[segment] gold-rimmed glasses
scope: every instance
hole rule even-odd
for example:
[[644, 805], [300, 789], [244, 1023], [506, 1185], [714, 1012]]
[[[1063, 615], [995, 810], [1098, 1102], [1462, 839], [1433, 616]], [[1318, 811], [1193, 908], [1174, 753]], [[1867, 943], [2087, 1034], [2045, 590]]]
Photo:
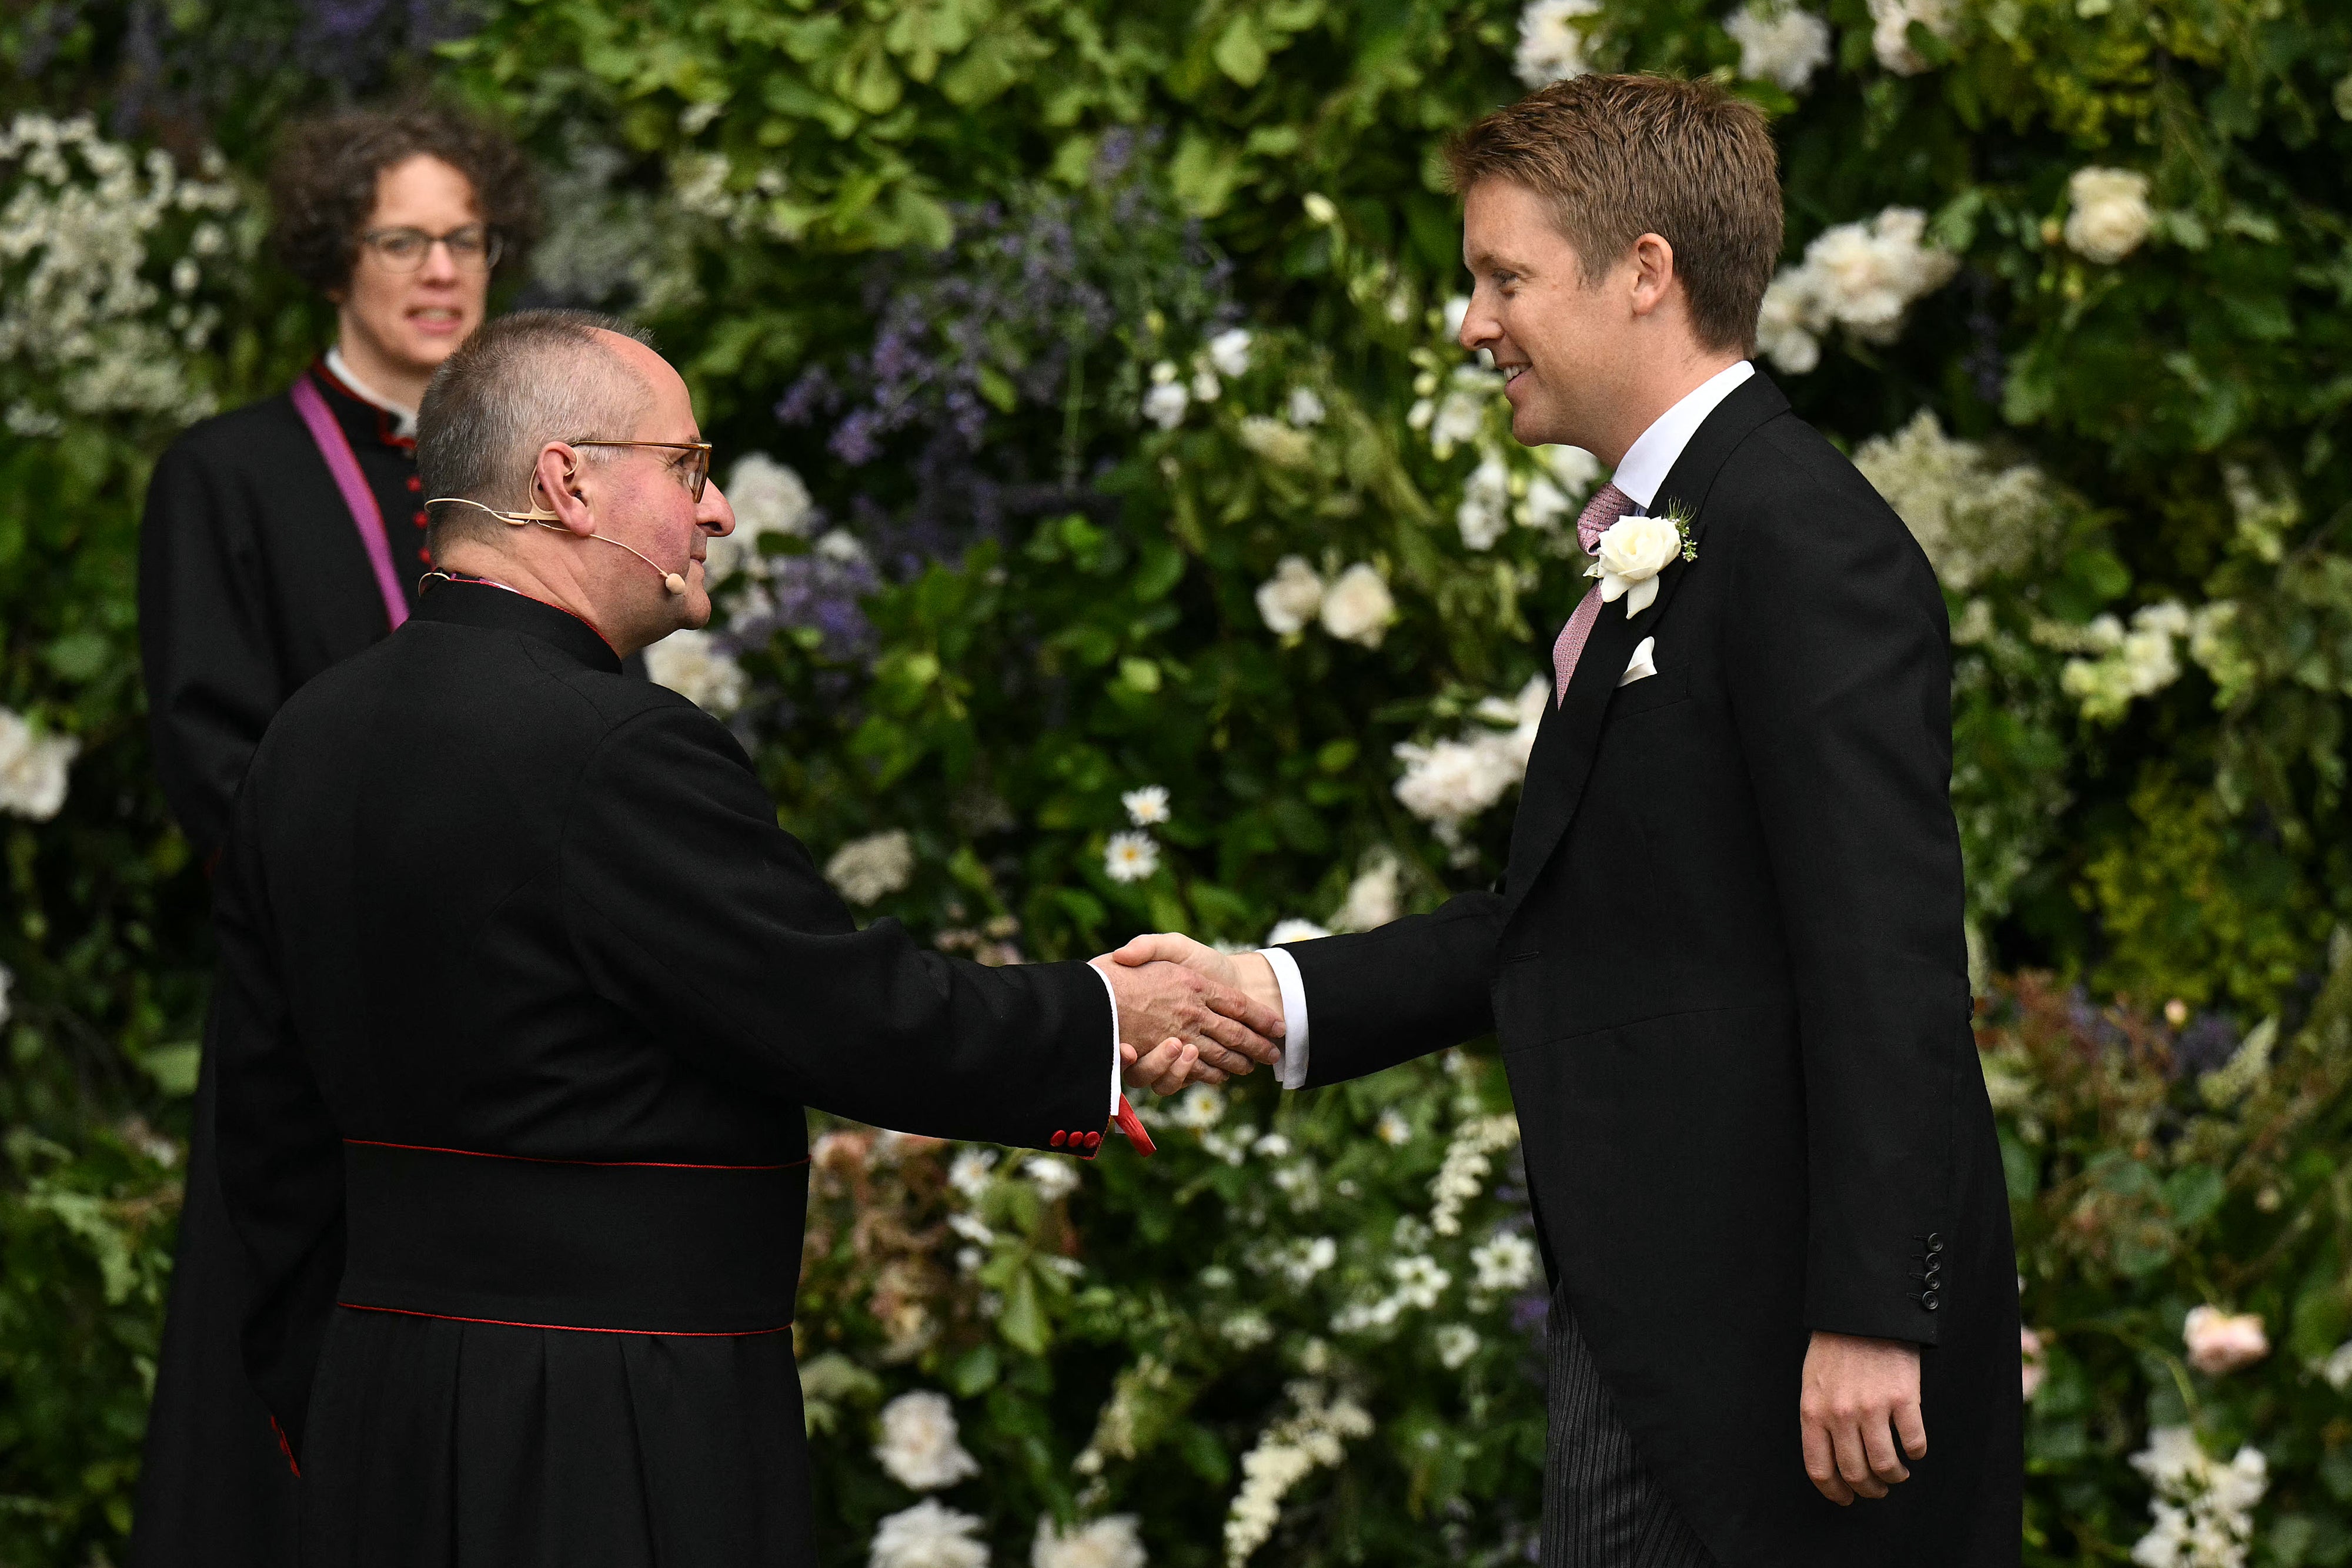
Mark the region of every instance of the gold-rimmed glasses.
[[414, 227], [398, 227], [370, 231], [361, 236], [360, 244], [386, 267], [396, 272], [414, 272], [421, 267], [436, 245], [446, 245], [453, 263], [462, 271], [486, 271], [496, 266], [503, 248], [499, 235], [483, 224], [473, 224], [436, 235]]
[[710, 443], [582, 439], [568, 444], [574, 446], [634, 447], [666, 449], [689, 454], [688, 457], [673, 460], [671, 466], [687, 486], [693, 500], [698, 503], [702, 499], [709, 474], [713, 448]]

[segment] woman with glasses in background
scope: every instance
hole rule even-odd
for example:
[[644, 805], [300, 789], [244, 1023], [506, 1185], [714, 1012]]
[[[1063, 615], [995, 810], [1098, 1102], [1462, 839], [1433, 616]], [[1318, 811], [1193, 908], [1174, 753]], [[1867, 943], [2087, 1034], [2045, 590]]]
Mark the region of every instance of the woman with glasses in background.
[[[283, 393], [194, 425], [158, 462], [148, 494], [141, 550], [141, 643], [156, 766], [171, 808], [206, 868], [216, 860], [247, 763], [276, 710], [314, 674], [377, 641], [406, 619], [430, 560], [415, 449], [415, 412], [434, 371], [483, 322], [493, 272], [518, 267], [538, 228], [535, 180], [521, 151], [486, 126], [435, 107], [339, 113], [290, 127], [273, 173], [274, 244], [284, 263], [336, 307], [335, 341]], [[241, 1363], [244, 1256], [223, 1212], [211, 1137], [212, 1068], [208, 1059], [198, 1089], [174, 1277], [144, 1452], [131, 1557], [134, 1568], [212, 1564], [276, 1568], [294, 1563], [296, 1482]]]

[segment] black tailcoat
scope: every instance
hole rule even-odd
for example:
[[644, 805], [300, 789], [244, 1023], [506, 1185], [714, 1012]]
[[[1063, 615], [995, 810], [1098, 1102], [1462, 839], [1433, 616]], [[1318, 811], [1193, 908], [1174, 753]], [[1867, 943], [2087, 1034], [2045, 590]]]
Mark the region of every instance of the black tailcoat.
[[[1695, 434], [1650, 509], [1688, 508], [1698, 557], [1667, 566], [1648, 610], [1604, 606], [1562, 706], [1547, 716], [1531, 756], [1503, 886], [1367, 934], [1294, 945], [1313, 1025], [1309, 1084], [1343, 1081], [1493, 1029], [1506, 1053], [1544, 1250], [1647, 1463], [1725, 1568], [1990, 1568], [2019, 1562], [2022, 1458], [2017, 1292], [2011, 1228], [1993, 1124], [1972, 1044], [1959, 848], [1950, 805], [1949, 652], [1945, 606], [1929, 566], [1899, 518], [1760, 373], [1727, 396]], [[1919, 1343], [1929, 1454], [1887, 1498], [1837, 1509], [1803, 1473], [1798, 1416], [1801, 1366], [1813, 1330]], [[1648, 636], [1657, 674], [1617, 687], [1637, 643]]]
[[814, 1562], [803, 1420], [789, 1329], [805, 1197], [804, 1104], [913, 1132], [1043, 1148], [1104, 1128], [1111, 1068], [1112, 1009], [1101, 978], [1079, 963], [991, 969], [921, 949], [894, 920], [858, 931], [722, 727], [679, 695], [630, 678], [596, 633], [564, 612], [490, 585], [440, 583], [394, 636], [312, 681], [282, 710], [251, 764], [217, 889], [222, 970], [215, 1014], [221, 1183], [257, 1271], [247, 1362], [301, 1464], [305, 1566], [803, 1564]]

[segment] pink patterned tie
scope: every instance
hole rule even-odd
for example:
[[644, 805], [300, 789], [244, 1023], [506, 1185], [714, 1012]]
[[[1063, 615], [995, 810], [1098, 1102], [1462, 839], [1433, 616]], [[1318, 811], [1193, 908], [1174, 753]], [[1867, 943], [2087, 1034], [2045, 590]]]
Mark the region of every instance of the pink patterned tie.
[[[1599, 615], [1601, 603], [1599, 584], [1595, 583], [1573, 612], [1555, 643], [1556, 707], [1562, 702], [1582, 652]], [[1601, 534], [1635, 507], [1632, 497], [1611, 482], [1592, 496], [1579, 517], [1577, 527], [1579, 541], [1588, 554], [1595, 550]]]

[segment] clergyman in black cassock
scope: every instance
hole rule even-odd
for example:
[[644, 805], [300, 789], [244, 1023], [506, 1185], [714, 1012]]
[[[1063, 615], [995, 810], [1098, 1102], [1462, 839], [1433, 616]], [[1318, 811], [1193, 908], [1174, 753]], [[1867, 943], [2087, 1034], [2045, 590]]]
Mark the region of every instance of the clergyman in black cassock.
[[[1118, 1025], [1154, 1030], [1173, 1013], [1084, 963], [990, 968], [924, 949], [894, 920], [858, 931], [724, 727], [679, 695], [630, 678], [587, 614], [672, 625], [708, 618], [701, 544], [732, 524], [719, 491], [675, 466], [697, 439], [682, 382], [648, 350], [625, 344], [661, 395], [593, 459], [585, 438], [548, 439], [542, 470], [514, 465], [551, 524], [468, 544], [481, 578], [437, 581], [400, 632], [313, 680], [278, 715], [247, 771], [217, 890], [220, 1171], [229, 1212], [255, 1266], [247, 1361], [301, 1472], [301, 1559], [310, 1567], [797, 1565], [813, 1562], [806, 1455], [791, 1329], [806, 1189], [805, 1105], [913, 1132], [1092, 1155], [1116, 1096]], [[602, 334], [553, 312], [493, 322], [440, 373], [424, 413], [425, 472], [433, 474], [436, 399], [494, 401], [493, 371], [554, 400], [547, 427], [622, 421], [617, 408], [563, 404], [571, 382], [614, 372]]]

